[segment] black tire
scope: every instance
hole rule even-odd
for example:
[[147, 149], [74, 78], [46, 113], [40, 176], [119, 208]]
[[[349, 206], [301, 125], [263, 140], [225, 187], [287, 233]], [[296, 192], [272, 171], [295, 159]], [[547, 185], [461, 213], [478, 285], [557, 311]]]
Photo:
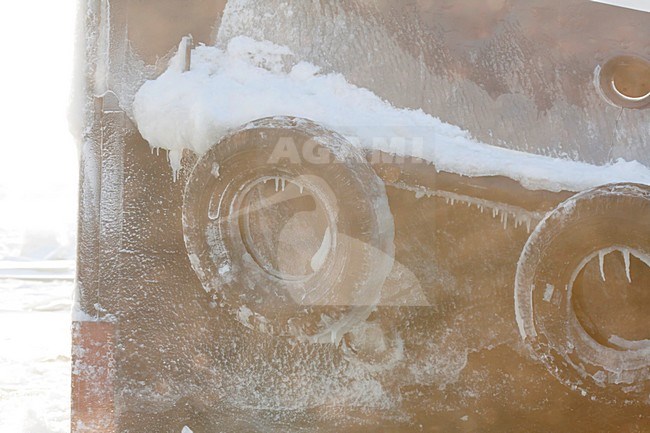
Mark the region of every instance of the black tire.
[[[650, 340], [635, 341], [633, 345], [618, 345], [599, 338], [582, 318], [578, 299], [588, 299], [596, 294], [595, 285], [585, 285], [589, 290], [580, 289], [576, 281], [585, 282], [584, 270], [590, 265], [593, 273], [594, 261], [599, 259], [605, 285], [602, 256], [617, 250], [627, 254], [629, 279], [629, 252], [633, 251], [646, 265], [650, 266], [650, 188], [644, 185], [628, 184], [615, 184], [596, 188], [573, 196], [547, 215], [530, 237], [522, 252], [518, 263], [515, 286], [515, 310], [520, 333], [536, 354], [556, 377], [587, 397], [609, 402], [630, 402], [650, 404]], [[603, 317], [596, 317], [594, 322], [598, 322]], [[594, 305], [603, 305], [598, 299]], [[610, 310], [614, 316], [620, 312]]]
[[360, 321], [365, 320], [380, 298], [381, 287], [392, 266], [394, 227], [383, 183], [369, 166], [362, 152], [340, 136], [307, 120], [292, 118], [269, 118], [252, 122], [214, 146], [198, 161], [189, 178], [184, 195], [183, 219], [185, 242], [191, 262], [205, 289], [214, 294], [218, 302], [223, 302], [244, 325], [274, 335], [283, 335], [311, 341], [339, 341], [343, 334]]

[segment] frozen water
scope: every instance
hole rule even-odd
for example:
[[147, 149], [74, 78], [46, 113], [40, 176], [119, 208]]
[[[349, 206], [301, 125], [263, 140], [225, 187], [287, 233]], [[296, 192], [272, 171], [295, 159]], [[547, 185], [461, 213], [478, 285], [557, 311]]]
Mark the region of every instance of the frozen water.
[[20, 433], [61, 433], [69, 431], [70, 384], [70, 317], [72, 281], [25, 281], [0, 278], [0, 431]]
[[600, 250], [598, 253], [599, 261], [599, 265], [601, 277], [603, 281], [607, 281], [606, 280], [604, 269], [604, 258], [606, 253], [604, 250]]
[[[539, 363], [532, 362], [516, 334], [513, 322], [510, 288], [514, 262], [527, 233], [544, 215], [518, 207], [447, 192], [419, 188], [391, 191], [400, 236], [400, 255], [391, 277], [390, 305], [428, 307], [422, 308], [377, 309], [367, 321], [335, 329], [321, 340], [336, 344], [308, 345], [281, 338], [269, 338], [264, 327], [275, 325], [257, 313], [258, 302], [252, 296], [231, 310], [237, 318], [229, 318], [216, 294], [212, 299], [216, 313], [211, 317], [186, 298], [200, 291], [184, 261], [147, 254], [159, 245], [145, 235], [155, 226], [167, 235], [179, 229], [177, 222], [180, 193], [170, 193], [164, 171], [141, 156], [140, 137], [126, 149], [137, 164], [126, 166], [124, 209], [138, 209], [138, 217], [124, 213], [124, 239], [144, 249], [137, 266], [124, 265], [125, 281], [106, 281], [120, 290], [103, 296], [121, 298], [113, 308], [123, 315], [121, 343], [129, 344], [133, 373], [126, 369], [118, 391], [131, 397], [136, 416], [147, 416], [141, 406], [150, 405], [153, 420], [163, 408], [141, 393], [140, 379], [145, 368], [179, 386], [161, 398], [176, 402], [178, 394], [192, 395], [192, 405], [216, 411], [221, 403], [231, 404], [245, 416], [268, 425], [258, 431], [287, 431], [304, 423], [304, 431], [318, 431], [317, 424], [339, 431], [364, 429], [347, 426], [346, 413], [362, 407], [363, 422], [392, 430], [403, 430], [386, 423], [394, 412], [415, 418], [398, 420], [426, 430], [522, 430], [507, 424], [518, 420], [524, 427], [538, 423], [561, 425], [563, 418], [597, 411], [601, 419], [587, 418], [586, 423], [599, 424], [600, 419], [618, 421], [617, 411], [584, 403], [547, 375]], [[246, 123], [259, 117], [285, 115], [307, 117], [343, 134], [360, 147], [425, 157], [440, 169], [468, 175], [506, 175], [533, 189], [581, 189], [616, 180], [648, 181], [647, 168], [635, 162], [620, 161], [608, 166], [597, 166], [497, 148], [483, 143], [499, 144], [471, 134], [417, 110], [402, 110], [359, 86], [351, 76], [332, 73], [337, 64], [307, 63], [283, 46], [238, 37], [228, 45], [195, 48], [190, 71], [186, 72], [183, 46], [165, 74], [143, 86], [136, 101], [136, 118], [142, 133], [156, 149], [167, 147], [170, 164], [178, 171], [182, 149], [189, 148], [199, 154]], [[248, 277], [238, 266], [239, 255], [216, 265], [214, 274], [244, 294], [254, 292], [238, 282]], [[330, 237], [319, 232], [305, 258], [314, 270], [320, 267]], [[230, 163], [206, 167], [204, 180], [228, 180]], [[157, 341], [155, 333], [166, 330], [162, 310], [149, 307], [168, 304], [174, 331]], [[281, 177], [269, 177], [267, 187], [277, 193], [297, 190]], [[189, 368], [186, 374], [155, 368], [168, 356]], [[544, 301], [555, 302], [563, 293], [565, 285], [546, 286]], [[268, 21], [306, 46], [311, 45], [291, 29], [279, 24], [272, 15]], [[478, 112], [487, 106], [459, 94], [458, 103]], [[560, 104], [547, 110], [560, 113], [572, 127], [577, 120]], [[134, 203], [133, 193], [151, 191], [153, 203]], [[506, 52], [519, 47], [497, 38], [494, 47]], [[206, 279], [197, 255], [189, 255], [199, 278]], [[502, 96], [499, 103], [526, 99], [516, 91]], [[147, 213], [152, 210], [172, 210], [159, 219], [147, 219]], [[152, 395], [159, 395], [158, 383], [144, 379]], [[302, 4], [340, 5], [346, 2], [290, 2], [295, 6]], [[164, 243], [182, 259], [182, 244]], [[601, 140], [595, 124], [594, 131], [585, 147]], [[200, 231], [200, 237], [217, 238], [218, 230]], [[532, 73], [505, 72], [519, 81]], [[579, 121], [593, 119], [578, 105]], [[404, 302], [404, 294], [417, 294], [417, 303]], [[391, 78], [391, 68], [369, 65]], [[190, 381], [201, 389], [177, 391]], [[336, 317], [321, 315], [322, 323], [336, 323]], [[250, 1], [229, 2], [251, 6], [265, 2]], [[473, 128], [493, 131], [480, 121]], [[356, 35], [343, 27], [336, 35]], [[226, 420], [220, 428], [232, 431], [249, 429], [229, 428]], [[120, 100], [130, 116], [129, 99]], [[180, 423], [173, 430], [192, 433]], [[133, 30], [141, 22], [129, 15]], [[451, 100], [431, 91], [432, 99]], [[518, 118], [526, 107], [508, 113]], [[133, 332], [141, 349], [127, 338]], [[162, 351], [168, 337], [171, 343], [165, 356]], [[296, 301], [304, 302], [304, 292], [297, 292]], [[415, 201], [413, 195], [437, 199]], [[464, 424], [445, 424], [449, 417]], [[517, 25], [516, 16], [502, 21]], [[259, 11], [250, 6], [244, 13], [255, 14]], [[323, 37], [322, 45], [337, 46]], [[371, 32], [367, 46], [377, 41]], [[549, 148], [559, 142], [549, 137]], [[344, 22], [343, 12], [333, 21]], [[212, 205], [207, 216], [216, 218]], [[436, 206], [446, 200], [452, 206]]]
[[585, 258], [582, 266], [596, 255], [598, 256], [600, 274], [603, 281], [606, 281], [606, 277], [604, 267], [604, 260], [605, 256], [614, 252], [618, 252], [622, 255], [625, 267], [625, 271], [626, 277], [629, 283], [632, 283], [632, 279], [630, 271], [630, 257], [633, 256], [650, 266], [650, 258], [647, 254], [622, 246], [614, 246], [598, 250], [596, 253]]
[[421, 187], [414, 187], [402, 183], [395, 184], [398, 188], [414, 192], [416, 198], [429, 197], [437, 197], [444, 198], [446, 203], [452, 205], [460, 204], [476, 208], [483, 214], [487, 208], [490, 210], [493, 218], [499, 218], [502, 224], [504, 229], [508, 229], [508, 222], [509, 218], [513, 218], [515, 228], [525, 226], [528, 233], [531, 231], [531, 226], [538, 223], [545, 215], [541, 212], [530, 211], [516, 206], [458, 194], [451, 192], [439, 190], [432, 190]]
[[544, 301], [549, 302], [551, 301], [555, 288], [553, 285], [549, 284], [547, 284], [545, 290], [544, 295], [543, 297]]
[[253, 120], [275, 116], [305, 117], [346, 136], [354, 144], [365, 148], [381, 150], [401, 156], [416, 156], [434, 163], [438, 170], [472, 176], [506, 176], [518, 181], [526, 188], [534, 189], [579, 191], [613, 182], [633, 182], [650, 184], [650, 169], [638, 162], [621, 160], [602, 166], [527, 153], [489, 145], [474, 140], [467, 131], [446, 123], [420, 110], [398, 109], [370, 91], [349, 83], [343, 75], [335, 73], [322, 74], [318, 66], [296, 59], [286, 47], [240, 36], [231, 39], [226, 49], [201, 45], [192, 51], [191, 71], [183, 72], [178, 59], [186, 54], [180, 49], [165, 73], [155, 80], [146, 82], [135, 96], [133, 111], [140, 132], [150, 145], [171, 150], [170, 162], [175, 171], [180, 167], [180, 150], [187, 148], [202, 154], [230, 132]]
[[593, 1], [620, 7], [632, 9], [641, 11], [650, 12], [650, 3], [645, 0], [591, 0]]
[[630, 272], [630, 250], [627, 248], [622, 248], [621, 251], [622, 254], [624, 259], [626, 276], [628, 280], [628, 282], [632, 283]]
[[324, 263], [329, 252], [331, 247], [331, 242], [330, 229], [331, 228], [327, 227], [323, 236], [323, 239], [320, 247], [311, 259], [311, 264], [312, 270], [316, 271], [320, 269]]

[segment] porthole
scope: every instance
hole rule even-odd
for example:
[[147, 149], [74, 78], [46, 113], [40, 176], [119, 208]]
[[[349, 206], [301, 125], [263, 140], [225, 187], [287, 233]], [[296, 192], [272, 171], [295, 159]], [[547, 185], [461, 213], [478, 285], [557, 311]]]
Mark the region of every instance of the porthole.
[[650, 61], [640, 57], [627, 55], [612, 58], [596, 70], [597, 78], [596, 83], [603, 95], [610, 103], [623, 108], [642, 109], [650, 106]]

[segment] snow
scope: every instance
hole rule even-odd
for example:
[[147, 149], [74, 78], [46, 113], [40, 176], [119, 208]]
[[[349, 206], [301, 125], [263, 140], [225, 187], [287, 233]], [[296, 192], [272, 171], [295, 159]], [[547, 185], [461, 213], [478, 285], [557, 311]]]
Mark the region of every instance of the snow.
[[[69, 431], [70, 392], [70, 317], [72, 281], [30, 281], [0, 278], [0, 432], [29, 433], [61, 433]], [[34, 266], [33, 270], [36, 274], [40, 270]]]
[[2, 157], [0, 161], [0, 433], [61, 433], [70, 431], [70, 316], [75, 250], [78, 157], [77, 151], [66, 122], [66, 107], [69, 103], [73, 33], [76, 2], [56, 2], [38, 1], [7, 4], [0, 15], [0, 38], [6, 42], [3, 46], [4, 65], [0, 87], [7, 116], [3, 125]]
[[646, 12], [650, 12], [650, 3], [646, 0], [591, 0], [591, 1], [610, 5], [629, 9], [642, 11]]
[[3, 198], [0, 194], [0, 209], [12, 211], [0, 213], [0, 432], [53, 433], [69, 431], [70, 384], [70, 315], [74, 273], [75, 239], [74, 205], [66, 209], [67, 197], [48, 191], [45, 197], [38, 195], [25, 196], [22, 191], [9, 190]]
[[444, 122], [420, 110], [400, 109], [381, 99], [369, 90], [352, 85], [343, 75], [335, 73], [321, 74], [318, 66], [295, 58], [288, 48], [264, 41], [239, 36], [230, 40], [226, 48], [199, 46], [192, 51], [190, 70], [185, 72], [185, 53], [181, 46], [165, 72], [155, 80], [147, 81], [135, 95], [133, 114], [141, 134], [153, 147], [167, 149], [174, 170], [180, 169], [180, 156], [183, 149], [189, 149], [201, 155], [226, 135], [252, 121], [263, 117], [288, 116], [308, 118], [345, 136], [353, 144], [364, 148], [384, 151], [400, 156], [416, 156], [432, 163], [437, 170], [472, 176], [506, 176], [519, 182], [529, 190], [580, 191], [612, 182], [631, 182], [650, 184], [650, 169], [637, 161], [618, 160], [603, 166], [527, 153], [489, 145], [474, 140], [468, 132]]

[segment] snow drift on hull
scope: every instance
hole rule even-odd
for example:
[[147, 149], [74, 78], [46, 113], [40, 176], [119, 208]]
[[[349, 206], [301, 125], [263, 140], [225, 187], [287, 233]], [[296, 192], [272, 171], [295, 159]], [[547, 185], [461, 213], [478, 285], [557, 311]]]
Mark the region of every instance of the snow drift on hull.
[[184, 50], [180, 49], [167, 71], [155, 80], [146, 82], [136, 95], [133, 108], [135, 120], [142, 135], [154, 147], [169, 149], [173, 170], [179, 170], [181, 150], [189, 149], [201, 155], [231, 131], [259, 118], [278, 116], [291, 116], [307, 118], [341, 134], [360, 147], [384, 151], [401, 156], [414, 156], [432, 162], [438, 170], [469, 176], [506, 176], [519, 182], [529, 190], [578, 191], [609, 183], [630, 182], [650, 184], [650, 169], [636, 161], [618, 160], [612, 164], [601, 166], [527, 153], [489, 145], [474, 140], [468, 132], [419, 110], [400, 109], [383, 100], [370, 91], [350, 84], [340, 73], [320, 74], [318, 65], [297, 61], [289, 49], [266, 41], [258, 41], [241, 36], [232, 39], [225, 50], [216, 47], [200, 46], [192, 51], [191, 70], [184, 72]]

